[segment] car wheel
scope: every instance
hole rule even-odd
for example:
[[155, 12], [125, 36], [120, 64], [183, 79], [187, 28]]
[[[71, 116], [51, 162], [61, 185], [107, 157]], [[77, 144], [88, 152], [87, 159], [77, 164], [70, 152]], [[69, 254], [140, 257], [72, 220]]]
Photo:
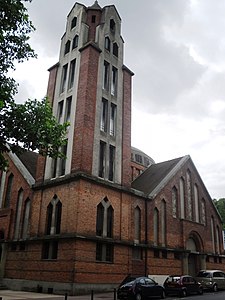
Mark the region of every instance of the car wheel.
[[142, 295], [139, 293], [137, 293], [136, 296], [136, 300], [142, 300]]
[[165, 291], [163, 290], [161, 294], [161, 299], [165, 299], [166, 297]]
[[213, 288], [213, 292], [217, 292], [218, 291], [218, 287], [217, 284], [214, 284]]
[[187, 291], [188, 290], [184, 289], [180, 292], [180, 297], [186, 297], [187, 295]]

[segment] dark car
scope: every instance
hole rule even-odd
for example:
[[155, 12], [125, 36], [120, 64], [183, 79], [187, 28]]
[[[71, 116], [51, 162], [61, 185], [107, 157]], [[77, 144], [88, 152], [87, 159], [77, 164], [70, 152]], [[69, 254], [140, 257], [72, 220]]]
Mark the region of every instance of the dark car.
[[133, 299], [137, 300], [146, 299], [152, 297], [159, 297], [162, 299], [166, 298], [165, 297], [165, 292], [164, 287], [160, 285], [150, 278], [146, 277], [139, 277], [135, 279], [120, 286], [117, 291], [117, 298], [120, 299]]
[[207, 289], [217, 292], [218, 289], [225, 289], [225, 274], [223, 271], [219, 270], [201, 270], [198, 274], [196, 278], [202, 285], [204, 289]]
[[203, 294], [203, 286], [192, 277], [188, 275], [180, 276], [178, 275], [168, 276], [164, 283], [164, 287], [165, 289], [166, 295], [177, 295], [181, 297], [186, 297], [187, 295], [194, 294]]

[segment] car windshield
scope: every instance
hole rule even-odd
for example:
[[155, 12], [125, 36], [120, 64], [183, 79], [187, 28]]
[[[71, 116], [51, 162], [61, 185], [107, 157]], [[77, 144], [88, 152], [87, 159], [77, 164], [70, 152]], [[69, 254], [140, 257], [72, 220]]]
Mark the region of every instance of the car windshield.
[[179, 276], [176, 276], [172, 277], [168, 277], [166, 281], [167, 282], [176, 282], [180, 280], [180, 277]]
[[200, 271], [197, 276], [197, 277], [201, 277], [208, 278], [212, 277], [211, 273], [209, 272], [204, 271]]

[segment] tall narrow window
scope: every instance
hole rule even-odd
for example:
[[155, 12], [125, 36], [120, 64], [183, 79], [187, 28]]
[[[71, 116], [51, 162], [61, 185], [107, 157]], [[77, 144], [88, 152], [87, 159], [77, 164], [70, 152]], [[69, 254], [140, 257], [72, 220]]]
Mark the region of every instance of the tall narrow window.
[[112, 102], [111, 104], [110, 119], [110, 134], [111, 136], [115, 136], [116, 124], [116, 104], [115, 106]]
[[29, 198], [28, 198], [25, 203], [25, 207], [24, 212], [23, 220], [22, 237], [23, 239], [27, 238], [28, 234], [28, 228], [29, 220], [30, 212], [31, 202]]
[[75, 28], [77, 23], [77, 17], [74, 17], [71, 22], [71, 29]]
[[113, 44], [113, 56], [114, 54], [117, 58], [118, 56], [118, 46], [116, 42], [114, 43]]
[[106, 132], [107, 132], [108, 115], [108, 102], [107, 100], [103, 98], [102, 100], [101, 107], [101, 122], [100, 127], [101, 131]]
[[70, 48], [71, 42], [72, 41], [68, 40], [65, 45], [64, 55], [65, 55], [70, 52]]
[[206, 225], [206, 214], [205, 205], [205, 201], [203, 198], [201, 201], [201, 223], [204, 225]]
[[135, 243], [139, 243], [141, 239], [141, 211], [139, 207], [137, 206], [134, 211], [134, 235]]
[[187, 172], [187, 216], [189, 220], [193, 220], [193, 216], [192, 199], [191, 182], [191, 174], [189, 170]]
[[66, 101], [66, 109], [65, 118], [65, 122], [69, 122], [70, 121], [71, 111], [72, 97], [73, 96], [71, 96], [67, 98]]
[[159, 213], [157, 208], [155, 208], [154, 211], [153, 223], [154, 229], [154, 245], [157, 246], [159, 242]]
[[70, 66], [69, 78], [68, 85], [68, 89], [71, 89], [72, 88], [74, 84], [75, 74], [76, 63], [76, 59], [75, 59], [71, 61]]
[[185, 217], [185, 183], [183, 178], [180, 178], [180, 211], [181, 209], [180, 215], [181, 219], [184, 219]]
[[110, 29], [114, 34], [115, 30], [115, 25], [116, 25], [114, 20], [112, 19], [110, 19]]
[[177, 201], [178, 195], [176, 187], [174, 186], [172, 189], [172, 214], [175, 219], [177, 216]]
[[115, 157], [115, 147], [111, 145], [109, 147], [109, 170], [108, 179], [111, 181], [115, 180], [114, 179], [114, 173]]
[[96, 229], [96, 235], [99, 236], [103, 236], [103, 232], [104, 218], [104, 207], [102, 203], [99, 203], [97, 207], [97, 212]]
[[161, 228], [162, 232], [161, 230], [162, 234], [162, 246], [166, 246], [166, 204], [165, 200], [162, 200], [161, 205]]
[[111, 38], [107, 37], [105, 39], [105, 49], [109, 51], [110, 51], [110, 46], [111, 42], [110, 44], [110, 39]]
[[199, 222], [199, 218], [200, 220], [199, 215], [199, 204], [198, 191], [198, 187], [195, 183], [194, 188], [194, 195], [195, 211], [195, 218], [196, 222], [200, 223]]
[[59, 102], [58, 105], [57, 119], [59, 123], [62, 123], [63, 110], [64, 102], [63, 100]]
[[20, 236], [20, 230], [21, 226], [20, 222], [21, 220], [21, 216], [23, 201], [23, 189], [21, 188], [18, 193], [17, 202], [16, 211], [15, 224], [14, 235], [14, 239], [18, 239]]
[[105, 61], [104, 60], [103, 73], [103, 89], [107, 90], [108, 92], [109, 88], [109, 63]]
[[11, 195], [12, 187], [14, 177], [15, 176], [11, 173], [8, 178], [6, 193], [5, 197], [4, 206], [6, 208], [10, 206]]
[[60, 159], [59, 172], [59, 176], [65, 175], [66, 162], [67, 150], [67, 142], [66, 144], [62, 146], [62, 152], [65, 157]]
[[112, 67], [112, 71], [111, 86], [111, 94], [114, 96], [116, 96], [117, 92], [117, 82], [118, 70], [114, 67]]
[[62, 71], [61, 82], [60, 93], [63, 93], [65, 91], [66, 83], [67, 74], [68, 64], [67, 64], [63, 66]]
[[100, 141], [100, 145], [99, 158], [99, 177], [100, 177], [104, 178], [105, 174], [105, 170], [106, 158], [106, 143], [102, 141]]
[[61, 223], [62, 205], [61, 201], [58, 199], [56, 195], [55, 195], [51, 202], [49, 204], [47, 208], [46, 221], [46, 235], [53, 235], [58, 234], [60, 233]]
[[214, 219], [215, 218], [211, 217], [211, 233], [212, 247], [213, 253], [215, 253], [215, 234], [214, 232], [215, 228], [214, 230], [215, 226], [214, 223]]
[[79, 37], [78, 35], [75, 35], [74, 39], [73, 37], [72, 50], [78, 47], [78, 43]]

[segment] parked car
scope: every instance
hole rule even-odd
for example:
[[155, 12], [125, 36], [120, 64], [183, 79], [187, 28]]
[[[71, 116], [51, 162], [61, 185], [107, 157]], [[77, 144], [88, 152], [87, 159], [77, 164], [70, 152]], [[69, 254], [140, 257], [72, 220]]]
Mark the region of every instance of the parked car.
[[166, 295], [177, 295], [181, 297], [186, 297], [187, 295], [194, 294], [203, 294], [203, 288], [201, 284], [195, 280], [192, 276], [186, 275], [182, 276], [176, 275], [172, 275], [168, 277], [167, 278], [164, 283], [164, 287], [165, 289]]
[[200, 282], [202, 285], [204, 289], [208, 289], [213, 291], [217, 293], [218, 289], [225, 289], [225, 273], [219, 270], [201, 270], [198, 274], [196, 278], [196, 280]]
[[165, 297], [165, 291], [164, 287], [155, 282], [153, 279], [146, 277], [139, 277], [122, 285], [120, 285], [117, 291], [117, 298], [120, 299], [132, 299], [139, 300], [146, 299], [152, 297], [159, 297], [162, 299], [166, 298]]

